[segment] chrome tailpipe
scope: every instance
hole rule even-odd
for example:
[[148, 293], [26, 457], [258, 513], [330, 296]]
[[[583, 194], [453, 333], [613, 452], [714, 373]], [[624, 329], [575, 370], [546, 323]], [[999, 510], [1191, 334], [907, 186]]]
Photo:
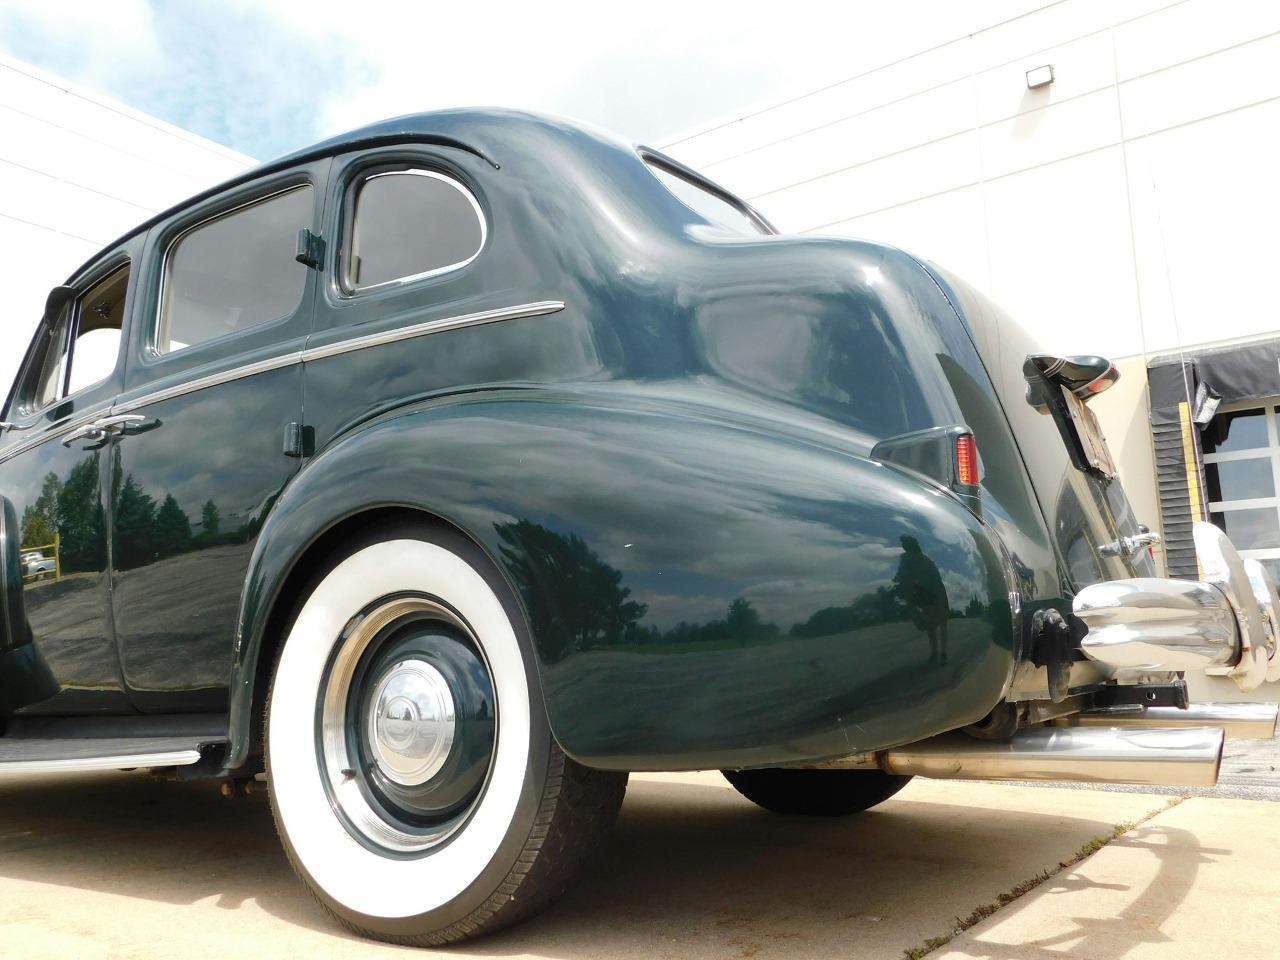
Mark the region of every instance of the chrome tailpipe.
[[1223, 729], [1207, 727], [1170, 728], [1035, 727], [1022, 730], [1007, 740], [980, 740], [955, 732], [889, 750], [860, 754], [823, 764], [824, 768], [879, 769], [892, 774], [944, 779], [1064, 781], [1172, 786], [1211, 786], [1216, 785], [1224, 738]]
[[1275, 737], [1279, 708], [1276, 704], [1258, 703], [1201, 703], [1182, 709], [1174, 707], [1151, 707], [1123, 713], [1084, 712], [1055, 719], [1052, 724], [1062, 727], [1105, 727], [1131, 729], [1210, 727], [1222, 729], [1227, 739], [1267, 739]]

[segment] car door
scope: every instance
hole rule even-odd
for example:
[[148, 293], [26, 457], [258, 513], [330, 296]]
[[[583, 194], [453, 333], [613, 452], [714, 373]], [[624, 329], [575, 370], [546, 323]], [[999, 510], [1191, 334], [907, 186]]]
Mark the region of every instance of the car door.
[[116, 441], [111, 482], [113, 613], [125, 684], [137, 707], [145, 712], [220, 712], [225, 710], [239, 597], [258, 530], [280, 491], [298, 469], [302, 450], [286, 443], [286, 436], [299, 436], [302, 418], [301, 352], [310, 329], [315, 273], [298, 259], [299, 231], [319, 232], [328, 159], [251, 181], [194, 205], [152, 229], [143, 258], [144, 275], [137, 322], [130, 339], [124, 385], [114, 412], [135, 418]]
[[336, 156], [330, 176], [328, 278], [316, 301], [315, 328], [307, 350], [308, 421], [319, 449], [349, 426], [397, 403], [469, 385], [514, 381], [553, 382], [588, 378], [599, 373], [598, 349], [583, 315], [552, 301], [564, 293], [560, 275], [545, 275], [527, 249], [526, 234], [500, 219], [509, 192], [519, 192], [520, 181], [506, 182], [490, 162], [463, 149], [406, 143]]
[[[0, 505], [2, 524], [3, 649], [0, 653], [0, 713], [73, 714], [131, 712], [111, 625], [108, 574], [110, 504], [106, 487], [111, 451], [110, 407], [121, 386], [123, 330], [137, 290], [136, 264], [144, 242], [140, 235], [101, 256], [64, 287], [56, 288], [3, 411], [6, 427], [0, 435]], [[38, 574], [15, 568], [23, 554], [37, 554], [54, 562]]]

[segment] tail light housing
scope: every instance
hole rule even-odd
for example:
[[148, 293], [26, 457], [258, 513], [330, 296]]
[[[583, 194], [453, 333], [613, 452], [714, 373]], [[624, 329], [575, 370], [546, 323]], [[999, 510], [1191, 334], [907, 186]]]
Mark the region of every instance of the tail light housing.
[[947, 488], [977, 516], [981, 516], [980, 460], [975, 437], [970, 427], [964, 424], [952, 424], [908, 432], [881, 440], [870, 450], [870, 458], [925, 477], [937, 485]]

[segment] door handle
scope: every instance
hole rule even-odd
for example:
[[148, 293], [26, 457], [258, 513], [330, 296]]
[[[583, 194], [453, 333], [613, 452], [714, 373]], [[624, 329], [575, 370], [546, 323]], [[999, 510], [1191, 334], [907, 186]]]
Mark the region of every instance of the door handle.
[[118, 435], [125, 432], [128, 427], [139, 425], [146, 421], [147, 417], [141, 414], [121, 414], [103, 418], [94, 422], [94, 426], [112, 435]]
[[140, 424], [147, 419], [143, 414], [122, 414], [99, 419], [86, 424], [77, 429], [63, 439], [62, 444], [67, 447], [80, 440], [88, 440], [92, 442], [101, 443], [111, 436], [116, 436], [123, 432], [128, 426]]
[[83, 425], [65, 437], [62, 441], [63, 447], [69, 447], [74, 443], [81, 440], [87, 440], [98, 443], [106, 439], [106, 433], [95, 421]]

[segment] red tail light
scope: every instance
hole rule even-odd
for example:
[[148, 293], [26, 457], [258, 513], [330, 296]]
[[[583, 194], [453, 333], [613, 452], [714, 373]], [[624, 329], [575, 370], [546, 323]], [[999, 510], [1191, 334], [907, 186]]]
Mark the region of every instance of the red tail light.
[[978, 457], [976, 443], [972, 434], [962, 434], [956, 438], [955, 446], [956, 468], [957, 479], [960, 484], [975, 485], [979, 484]]

